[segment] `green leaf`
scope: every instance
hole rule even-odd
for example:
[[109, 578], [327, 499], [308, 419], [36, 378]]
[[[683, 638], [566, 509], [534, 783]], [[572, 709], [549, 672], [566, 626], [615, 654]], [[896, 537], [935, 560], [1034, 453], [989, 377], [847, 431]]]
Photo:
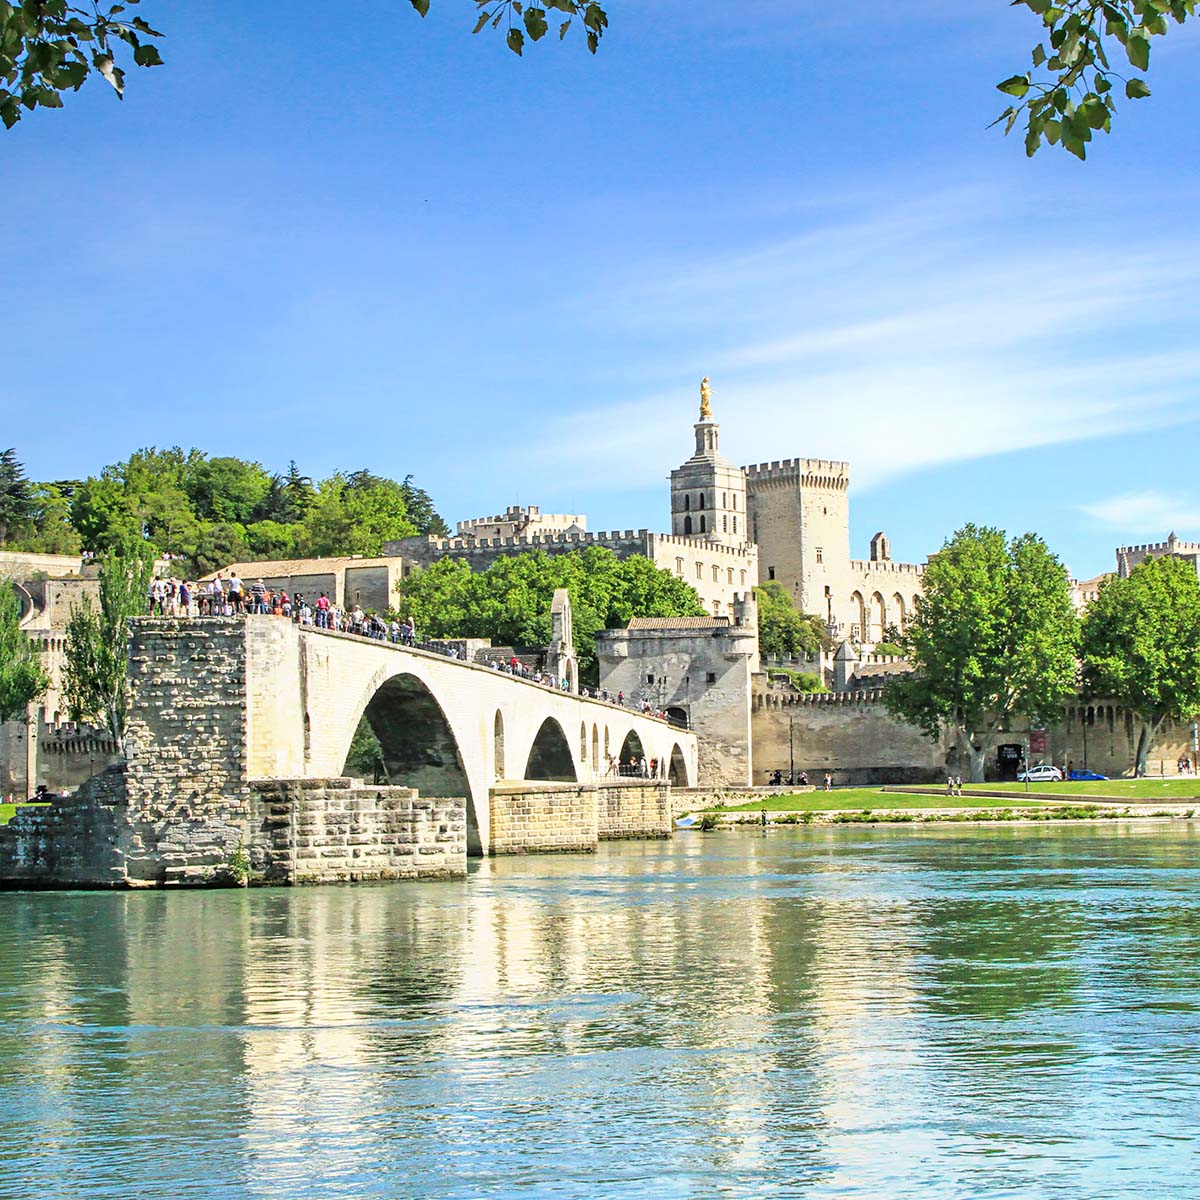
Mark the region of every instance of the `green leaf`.
[[538, 8], [527, 8], [524, 14], [524, 21], [525, 27], [531, 39], [535, 42], [545, 35], [548, 30], [545, 10]]
[[1112, 85], [1109, 79], [1104, 75], [1097, 73], [1094, 82], [1094, 90], [1099, 94], [1103, 94], [1109, 91]]
[[1146, 84], [1142, 79], [1132, 78], [1126, 82], [1125, 91], [1127, 98], [1132, 99], [1147, 98], [1150, 94], [1150, 90]]
[[411, 5], [423, 19], [427, 15], [429, 8], [430, 0], [410, 0]]
[[997, 90], [1017, 98], [1022, 98], [1028, 93], [1030, 86], [1030, 78], [1028, 74], [1013, 76], [997, 85]]
[[515, 28], [511, 28], [508, 32], [507, 37], [507, 44], [510, 49], [520, 57], [523, 51], [524, 39], [521, 31]]
[[492, 17], [491, 12], [484, 10], [481, 13], [473, 30], [473, 33], [478, 34]]
[[1061, 134], [1061, 122], [1055, 119], [1046, 121], [1043, 131], [1048, 143], [1055, 144], [1059, 141]]
[[141, 44], [134, 50], [134, 61], [138, 66], [147, 67], [163, 65], [159, 52], [155, 46], [147, 44]]
[[1130, 63], [1136, 68], [1143, 71], [1148, 69], [1150, 47], [1148, 39], [1142, 34], [1131, 34], [1126, 42], [1126, 50]]
[[564, 39], [571, 24], [571, 19], [569, 18], [560, 25], [559, 33], [560, 41]]
[[1032, 53], [1032, 61], [1035, 68], [1040, 67], [1046, 60], [1046, 53], [1044, 47], [1039, 43], [1034, 49]]

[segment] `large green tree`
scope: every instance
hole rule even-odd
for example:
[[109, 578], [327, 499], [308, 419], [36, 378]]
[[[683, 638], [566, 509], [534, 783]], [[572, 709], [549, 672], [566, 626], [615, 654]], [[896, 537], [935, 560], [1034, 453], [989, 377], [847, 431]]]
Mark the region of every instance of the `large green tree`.
[[32, 520], [34, 513], [34, 503], [33, 486], [26, 477], [23, 465], [17, 458], [14, 447], [0, 451], [0, 545], [5, 545], [11, 533], [19, 533]]
[[923, 593], [906, 633], [905, 648], [914, 668], [912, 674], [889, 683], [884, 696], [890, 711], [933, 737], [949, 731], [961, 758], [968, 762], [971, 781], [982, 782], [986, 757], [1002, 725], [1012, 717], [1053, 720], [1061, 701], [1076, 689], [1078, 621], [1072, 605], [1063, 566], [1040, 539], [1031, 533], [1008, 541], [1002, 531], [968, 524], [958, 531], [929, 562], [923, 577]]
[[128, 704], [126, 675], [130, 618], [145, 613], [154, 555], [144, 543], [134, 543], [117, 553], [108, 554], [101, 560], [98, 605], [86, 594], [80, 604], [73, 607], [67, 623], [63, 688], [72, 721], [101, 721], [124, 754]]
[[594, 635], [601, 629], [625, 626], [633, 616], [703, 615], [705, 610], [692, 587], [640, 555], [621, 560], [608, 548], [590, 547], [584, 551], [550, 555], [539, 550], [500, 559], [484, 572], [473, 572], [467, 563], [444, 558], [400, 583], [396, 606], [403, 615], [413, 616], [420, 637], [488, 637], [498, 644], [545, 645], [551, 634], [551, 602], [555, 589], [566, 587], [571, 597], [576, 648], [584, 677], [595, 680]]
[[48, 681], [37, 649], [20, 627], [20, 605], [16, 589], [8, 580], [0, 580], [0, 722], [25, 719], [28, 707], [45, 691]]
[[409, 518], [401, 484], [360, 471], [347, 476], [339, 473], [322, 482], [302, 522], [296, 548], [298, 553], [311, 556], [352, 554], [377, 555], [381, 553], [385, 542], [413, 535], [418, 531]]
[[[1040, 17], [1046, 33], [1031, 52], [1032, 69], [1002, 81], [997, 88], [1015, 100], [997, 119], [1009, 130], [1024, 117], [1027, 153], [1031, 155], [1044, 143], [1056, 144], [1083, 159], [1094, 130], [1108, 131], [1115, 111], [1114, 84], [1121, 84], [1126, 99], [1135, 100], [1150, 95], [1144, 76], [1149, 64], [1151, 38], [1166, 34], [1170, 21], [1180, 25], [1195, 14], [1195, 0], [1011, 0]], [[140, 0], [124, 0], [123, 4], [76, 7], [63, 0], [0, 0], [0, 120], [9, 129], [21, 119], [23, 109], [62, 108], [64, 92], [77, 91], [90, 76], [99, 75], [122, 97], [125, 84], [124, 66], [154, 67], [163, 63], [154, 40], [163, 36], [144, 19], [129, 12]], [[509, 49], [520, 56], [527, 45], [553, 32], [562, 40], [576, 22], [584, 32], [587, 48], [595, 54], [608, 23], [607, 12], [596, 0], [466, 0], [473, 7], [475, 34], [487, 28], [501, 32]], [[423, 18], [432, 0], [408, 0]]]
[[780, 581], [767, 581], [756, 588], [760, 650], [764, 658], [773, 659], [811, 658], [823, 648], [828, 648], [830, 641], [826, 624], [819, 617], [799, 612], [790, 593]]
[[1115, 577], [1104, 582], [1085, 613], [1082, 636], [1085, 687], [1092, 694], [1113, 699], [1137, 715], [1141, 723], [1134, 762], [1135, 772], [1144, 773], [1151, 742], [1164, 722], [1194, 719], [1200, 714], [1200, 581], [1192, 564], [1176, 557], [1148, 558], [1123, 578]]

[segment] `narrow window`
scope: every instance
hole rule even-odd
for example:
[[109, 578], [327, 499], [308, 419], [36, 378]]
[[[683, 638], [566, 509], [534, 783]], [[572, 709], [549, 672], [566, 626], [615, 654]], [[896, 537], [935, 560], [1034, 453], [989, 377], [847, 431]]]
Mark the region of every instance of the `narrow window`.
[[816, 551], [816, 561], [818, 564], [823, 563], [823, 548], [817, 546]]
[[768, 569], [768, 576], [769, 580], [775, 580], [775, 568], [771, 565]]
[[701, 563], [697, 562], [696, 565], [696, 578], [702, 580], [703, 578], [703, 567]]
[[728, 517], [724, 515], [722, 517], [722, 528], [723, 532], [728, 532]]
[[702, 514], [700, 517], [700, 521], [699, 532], [702, 533], [706, 532], [706, 517]]
[[719, 565], [714, 564], [712, 568], [713, 582], [719, 582], [720, 574], [720, 570]]
[[737, 524], [738, 520], [735, 515], [733, 518], [733, 533], [738, 533]]
[[706, 677], [706, 682], [709, 684], [715, 684], [717, 681], [717, 676], [716, 672], [707, 672]]
[[699, 498], [699, 507], [702, 511], [705, 507], [705, 498], [704, 493], [700, 493]]
[[731, 586], [734, 582], [734, 571], [731, 567], [727, 571], [727, 583]]
[[684, 507], [685, 511], [690, 511], [691, 505], [691, 501], [690, 494], [685, 494], [684, 499]]
[[682, 557], [677, 557], [675, 561], [676, 574], [682, 577], [684, 569], [684, 561]]
[[653, 685], [655, 682], [655, 675], [652, 673], [648, 673], [646, 679], [647, 685]]

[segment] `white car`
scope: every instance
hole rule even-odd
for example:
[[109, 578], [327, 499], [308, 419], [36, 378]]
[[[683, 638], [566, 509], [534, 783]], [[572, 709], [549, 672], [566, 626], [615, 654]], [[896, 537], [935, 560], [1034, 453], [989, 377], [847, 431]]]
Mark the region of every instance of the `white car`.
[[1064, 773], [1058, 768], [1049, 764], [1038, 764], [1026, 770], [1020, 771], [1017, 776], [1018, 782], [1062, 782]]

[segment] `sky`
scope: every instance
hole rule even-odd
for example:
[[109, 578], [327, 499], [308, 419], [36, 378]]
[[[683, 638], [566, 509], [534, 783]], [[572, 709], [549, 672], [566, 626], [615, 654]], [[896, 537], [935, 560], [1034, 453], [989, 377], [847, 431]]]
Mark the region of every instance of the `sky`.
[[498, 33], [474, 36], [471, 0], [434, 0], [424, 21], [405, 3], [186, 5], [144, 0], [141, 13], [163, 33], [164, 68], [130, 71], [123, 103], [99, 82], [0, 135], [5, 298], [0, 334], [0, 447], [14, 444], [32, 479], [82, 478], [144, 446], [191, 445], [321, 477], [340, 469], [415, 476], [450, 522], [522, 503], [587, 514], [590, 529], [669, 528], [668, 472], [691, 454], [700, 377], [710, 376], [724, 453], [740, 465], [796, 456], [850, 461], [854, 556], [883, 528], [897, 558], [920, 562], [966, 520], [1041, 533], [1080, 579], [1112, 568], [1114, 546], [1200, 535], [1200, 338], [1200, 235], [1193, 219], [1200, 186], [1199, 22], [1154, 41], [1148, 101], [1122, 102], [1113, 133], [1094, 142], [1086, 164], [1050, 148], [1027, 160], [1020, 138], [985, 128], [1005, 104], [994, 83], [1024, 69], [1041, 25], [1028, 11], [981, 0], [836, 7], [799, 1], [609, 0], [610, 29], [594, 57], [572, 33], [511, 55]]

